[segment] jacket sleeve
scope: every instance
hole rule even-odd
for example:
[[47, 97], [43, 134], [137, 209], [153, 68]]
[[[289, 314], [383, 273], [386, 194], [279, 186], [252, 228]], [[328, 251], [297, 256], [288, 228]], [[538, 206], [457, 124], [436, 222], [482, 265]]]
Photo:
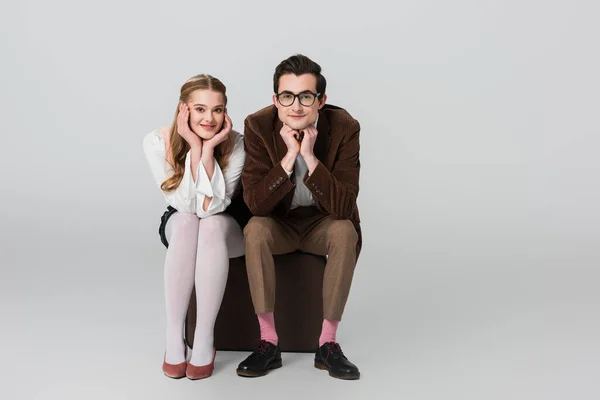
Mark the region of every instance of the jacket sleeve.
[[246, 152], [246, 160], [242, 177], [242, 181], [244, 200], [250, 211], [257, 216], [267, 216], [280, 202], [290, 191], [294, 190], [295, 185], [278, 161], [274, 166], [261, 136], [256, 133], [247, 117], [244, 124], [244, 140]]
[[320, 161], [311, 175], [306, 174], [303, 181], [312, 193], [314, 201], [327, 213], [336, 219], [350, 219], [356, 210], [359, 190], [360, 161], [359, 157], [360, 145], [359, 139], [360, 133], [360, 126], [357, 122], [353, 125], [352, 132], [340, 145], [334, 166], [330, 172]]

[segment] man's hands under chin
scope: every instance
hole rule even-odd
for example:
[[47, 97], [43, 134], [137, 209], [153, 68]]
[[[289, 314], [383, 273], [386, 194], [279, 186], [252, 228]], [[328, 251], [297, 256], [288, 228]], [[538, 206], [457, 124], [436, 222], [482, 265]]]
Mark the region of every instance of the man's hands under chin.
[[318, 133], [316, 127], [312, 124], [301, 130], [295, 130], [284, 124], [280, 132], [280, 134], [286, 145], [288, 150], [286, 155], [281, 161], [282, 167], [287, 171], [293, 171], [295, 160], [300, 153], [307, 165], [310, 176], [318, 164], [318, 160], [314, 154], [314, 146]]

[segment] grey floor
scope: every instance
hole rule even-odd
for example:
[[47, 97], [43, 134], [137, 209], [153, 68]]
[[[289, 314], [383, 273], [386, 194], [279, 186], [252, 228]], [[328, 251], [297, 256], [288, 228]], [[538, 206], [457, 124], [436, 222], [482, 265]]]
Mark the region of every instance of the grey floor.
[[[130, 256], [116, 262], [110, 253], [100, 253], [83, 268], [83, 256], [74, 254], [67, 263], [44, 270], [38, 264], [41, 259], [59, 259], [60, 247], [25, 256], [23, 265], [5, 258], [4, 265], [11, 261], [16, 268], [8, 270], [2, 283], [1, 301], [2, 329], [1, 399], [72, 399], [281, 398], [416, 399], [600, 399], [600, 330], [596, 268], [589, 267], [549, 268], [507, 268], [491, 263], [478, 269], [465, 264], [428, 267], [390, 265], [382, 267], [368, 250], [357, 270], [352, 292], [338, 337], [347, 355], [361, 368], [362, 379], [351, 382], [335, 380], [312, 366], [311, 354], [284, 353], [284, 367], [260, 379], [237, 378], [235, 368], [247, 353], [217, 352], [215, 375], [203, 381], [171, 380], [162, 375], [164, 309], [160, 263], [162, 249], [155, 247], [141, 260], [142, 249], [133, 248]], [[390, 268], [398, 268], [393, 275], [388, 273]], [[3, 254], [10, 257], [11, 249]]]

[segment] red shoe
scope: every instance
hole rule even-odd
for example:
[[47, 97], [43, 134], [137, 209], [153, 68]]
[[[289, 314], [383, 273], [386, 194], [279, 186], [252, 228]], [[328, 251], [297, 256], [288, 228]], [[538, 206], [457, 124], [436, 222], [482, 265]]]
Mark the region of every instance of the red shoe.
[[206, 378], [211, 376], [213, 372], [214, 368], [214, 363], [216, 355], [216, 350], [217, 349], [213, 348], [213, 358], [212, 362], [206, 365], [202, 366], [195, 366], [190, 363], [188, 363], [185, 373], [188, 379], [192, 380], [196, 380]]
[[165, 376], [174, 379], [178, 379], [182, 378], [186, 376], [187, 360], [187, 344], [186, 346], [185, 353], [185, 357], [186, 361], [178, 364], [172, 364], [166, 363], [166, 351], [165, 354], [162, 369]]

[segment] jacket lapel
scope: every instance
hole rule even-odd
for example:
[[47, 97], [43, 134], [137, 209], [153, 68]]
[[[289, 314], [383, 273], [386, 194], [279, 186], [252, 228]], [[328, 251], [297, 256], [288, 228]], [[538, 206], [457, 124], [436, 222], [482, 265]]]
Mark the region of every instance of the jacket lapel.
[[330, 130], [330, 125], [328, 120], [324, 114], [319, 111], [319, 118], [317, 124], [317, 129], [318, 133], [316, 141], [314, 147], [314, 153], [317, 158], [325, 165], [330, 169], [329, 161], [327, 156], [331, 153], [330, 150], [331, 139]]

